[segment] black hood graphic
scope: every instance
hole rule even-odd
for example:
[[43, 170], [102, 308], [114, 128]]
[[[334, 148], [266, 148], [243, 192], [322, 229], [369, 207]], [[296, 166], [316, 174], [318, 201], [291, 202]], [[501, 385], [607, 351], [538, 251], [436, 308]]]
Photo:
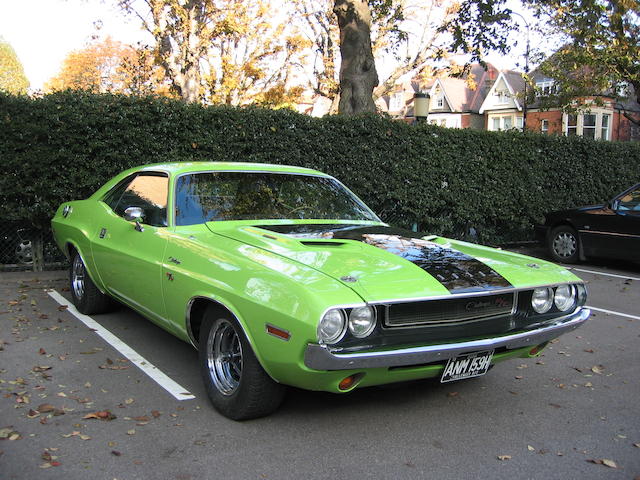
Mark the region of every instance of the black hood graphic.
[[486, 264], [464, 253], [421, 238], [426, 235], [408, 230], [383, 226], [367, 226], [338, 224], [334, 225], [324, 224], [304, 224], [302, 225], [258, 225], [259, 228], [302, 239], [317, 240], [327, 239], [360, 241], [387, 251], [415, 264], [437, 280], [452, 293], [462, 293], [509, 288], [513, 286], [503, 277]]

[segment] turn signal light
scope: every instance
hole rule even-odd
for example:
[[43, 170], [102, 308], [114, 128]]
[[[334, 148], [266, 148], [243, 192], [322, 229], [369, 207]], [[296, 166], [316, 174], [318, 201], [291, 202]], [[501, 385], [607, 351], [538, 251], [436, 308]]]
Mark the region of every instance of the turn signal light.
[[269, 324], [268, 325], [267, 323], [266, 328], [267, 333], [287, 341], [290, 337], [291, 336], [289, 332]]
[[534, 347], [530, 350], [529, 355], [532, 356], [537, 355], [540, 351], [544, 349], [548, 343], [549, 342], [545, 342], [541, 344]]
[[364, 377], [364, 373], [358, 373], [349, 376], [345, 378], [339, 383], [338, 388], [343, 391], [349, 390], [353, 387]]

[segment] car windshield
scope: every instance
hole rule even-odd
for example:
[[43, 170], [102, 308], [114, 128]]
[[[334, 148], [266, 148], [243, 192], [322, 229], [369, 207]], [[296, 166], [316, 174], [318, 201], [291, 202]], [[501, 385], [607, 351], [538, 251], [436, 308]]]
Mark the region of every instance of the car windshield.
[[227, 220], [298, 219], [317, 219], [378, 221], [376, 215], [364, 204], [334, 179], [320, 176], [296, 174], [251, 172], [207, 172], [183, 175], [179, 177], [176, 184], [176, 225], [191, 225], [210, 221]]

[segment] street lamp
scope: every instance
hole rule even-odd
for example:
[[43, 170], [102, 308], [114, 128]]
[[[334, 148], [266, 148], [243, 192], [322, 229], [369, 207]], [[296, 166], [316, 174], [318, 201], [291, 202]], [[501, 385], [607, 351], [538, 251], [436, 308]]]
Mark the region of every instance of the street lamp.
[[420, 92], [414, 94], [414, 114], [417, 123], [421, 122], [426, 121], [429, 113], [430, 103], [430, 97], [428, 93]]
[[530, 27], [528, 22], [523, 15], [517, 12], [512, 12], [512, 14], [520, 17], [523, 21], [526, 27], [526, 48], [524, 58], [525, 56], [525, 70], [524, 87], [523, 110], [523, 131], [527, 130], [526, 129], [527, 111], [527, 88], [529, 68], [530, 46]]

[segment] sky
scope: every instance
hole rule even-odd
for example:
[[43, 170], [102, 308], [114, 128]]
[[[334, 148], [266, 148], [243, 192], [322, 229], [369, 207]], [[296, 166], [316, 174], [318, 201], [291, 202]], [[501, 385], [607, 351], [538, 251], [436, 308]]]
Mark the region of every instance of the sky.
[[[32, 91], [42, 89], [44, 83], [59, 72], [63, 60], [71, 51], [83, 48], [97, 32], [103, 38], [110, 35], [113, 39], [133, 45], [137, 42], [150, 43], [149, 34], [143, 32], [136, 20], [125, 16], [114, 6], [115, 0], [0, 0], [0, 36], [13, 47], [24, 67]], [[510, 56], [491, 55], [488, 60], [500, 69], [516, 67], [517, 63], [523, 64], [524, 39]], [[384, 73], [385, 65], [377, 65], [378, 71]], [[101, 20], [101, 29], [97, 30], [94, 23]]]

